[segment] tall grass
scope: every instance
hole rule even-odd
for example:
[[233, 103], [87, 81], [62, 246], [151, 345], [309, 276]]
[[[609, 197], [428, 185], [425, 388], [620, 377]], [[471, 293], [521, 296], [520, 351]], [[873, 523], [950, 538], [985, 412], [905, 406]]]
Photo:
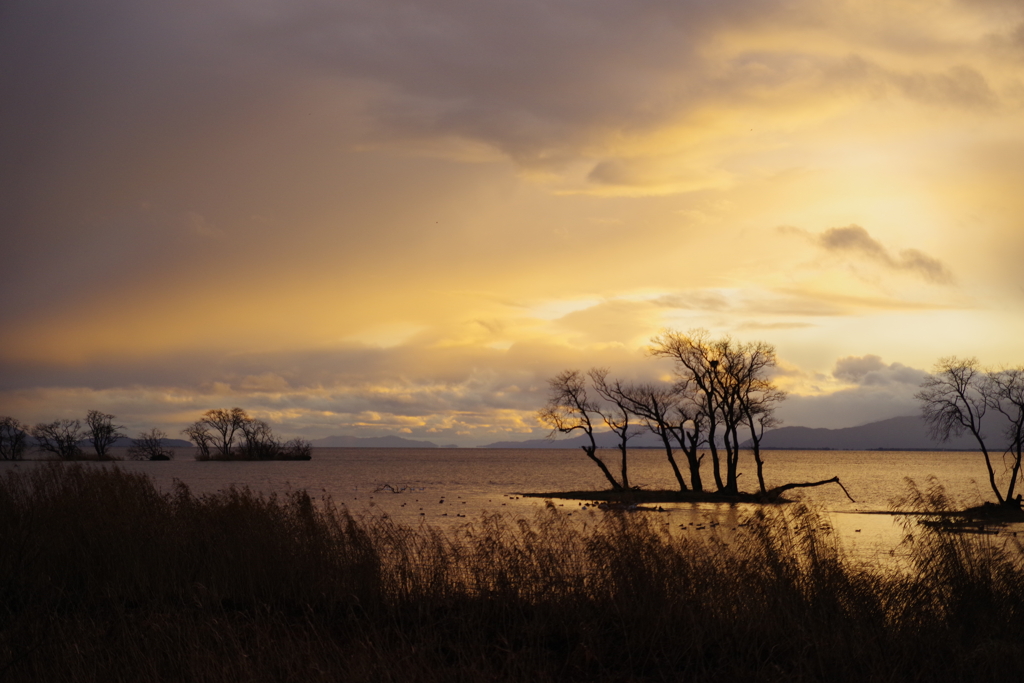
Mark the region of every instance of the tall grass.
[[584, 524], [549, 507], [529, 521], [491, 514], [456, 532], [406, 527], [381, 519], [355, 519], [345, 510], [300, 492], [280, 497], [258, 495], [244, 488], [198, 497], [182, 485], [162, 495], [143, 474], [56, 464], [6, 475], [0, 482], [0, 679], [14, 681], [977, 681], [1018, 681], [1024, 676], [1024, 569], [1019, 546], [1004, 548], [990, 538], [914, 529], [907, 547], [914, 571], [851, 563], [823, 520], [805, 507], [764, 510], [734, 532], [710, 537], [672, 533], [641, 514], [600, 513]]

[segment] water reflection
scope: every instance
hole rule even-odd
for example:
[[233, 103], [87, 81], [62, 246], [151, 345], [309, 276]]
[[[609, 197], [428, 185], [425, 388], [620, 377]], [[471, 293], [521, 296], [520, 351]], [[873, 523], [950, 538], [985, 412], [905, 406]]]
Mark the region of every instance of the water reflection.
[[[282, 495], [302, 488], [315, 498], [329, 497], [358, 516], [382, 516], [413, 527], [422, 524], [444, 528], [475, 522], [484, 514], [503, 514], [514, 518], [531, 517], [546, 504], [545, 499], [521, 497], [515, 493], [605, 488], [599, 471], [576, 450], [400, 449], [315, 449], [312, 462], [197, 462], [181, 449], [171, 462], [120, 462], [116, 466], [150, 475], [161, 489], [170, 491], [179, 480], [197, 494], [213, 493], [229, 486], [246, 486], [261, 493]], [[831, 485], [793, 492], [825, 515], [843, 547], [858, 559], [875, 560], [895, 555], [906, 531], [891, 515], [863, 514], [889, 510], [890, 502], [905, 492], [904, 476], [922, 482], [932, 474], [945, 484], [951, 497], [962, 506], [979, 504], [986, 496], [978, 483], [985, 474], [976, 453], [772, 451], [766, 455], [769, 487], [790, 481], [815, 481], [838, 475], [858, 502], [850, 503], [839, 488]], [[652, 523], [678, 534], [728, 534], [758, 508], [748, 504], [689, 503], [661, 504], [662, 511], [645, 510], [632, 513], [606, 513], [582, 501], [552, 499], [552, 505], [588, 525], [604, 514], [638, 514], [649, 516]], [[647, 489], [675, 488], [661, 452], [638, 450], [631, 455], [632, 480]], [[0, 471], [39, 464], [2, 462]], [[1005, 536], [1024, 531], [1020, 524], [999, 531]]]

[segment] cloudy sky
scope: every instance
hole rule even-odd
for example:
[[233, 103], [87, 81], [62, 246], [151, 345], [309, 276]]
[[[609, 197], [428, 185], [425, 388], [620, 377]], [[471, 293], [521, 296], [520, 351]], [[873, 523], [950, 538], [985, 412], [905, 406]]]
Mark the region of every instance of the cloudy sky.
[[0, 4], [0, 293], [0, 412], [30, 422], [82, 416], [91, 407], [113, 413], [132, 431], [157, 425], [174, 434], [208, 408], [238, 405], [272, 422], [283, 436], [398, 435], [466, 446], [546, 434], [536, 420], [549, 377], [565, 368], [605, 366], [622, 379], [667, 377], [671, 366], [645, 357], [644, 347], [661, 329], [696, 329], [774, 343], [780, 355], [778, 382], [791, 394], [780, 414], [790, 426], [841, 427], [916, 412], [913, 391], [940, 355], [976, 356], [992, 366], [1024, 363], [1024, 7], [1016, 0], [641, 0], [181, 0], [13, 0]]

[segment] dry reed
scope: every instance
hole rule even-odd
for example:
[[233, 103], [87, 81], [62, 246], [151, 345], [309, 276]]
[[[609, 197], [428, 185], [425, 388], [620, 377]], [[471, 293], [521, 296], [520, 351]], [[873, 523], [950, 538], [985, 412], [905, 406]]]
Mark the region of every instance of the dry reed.
[[1003, 547], [991, 538], [948, 534], [914, 527], [907, 548], [914, 571], [851, 563], [823, 519], [805, 507], [765, 508], [734, 533], [704, 537], [669, 533], [641, 514], [601, 513], [584, 524], [549, 507], [529, 521], [490, 514], [455, 532], [406, 527], [383, 519], [357, 519], [328, 500], [314, 501], [303, 493], [264, 497], [241, 487], [198, 497], [182, 485], [162, 495], [146, 477], [121, 470], [56, 464], [7, 474], [0, 481], [0, 680], [19, 681], [703, 681], [1018, 681], [1024, 677], [1024, 569], [1019, 546]]

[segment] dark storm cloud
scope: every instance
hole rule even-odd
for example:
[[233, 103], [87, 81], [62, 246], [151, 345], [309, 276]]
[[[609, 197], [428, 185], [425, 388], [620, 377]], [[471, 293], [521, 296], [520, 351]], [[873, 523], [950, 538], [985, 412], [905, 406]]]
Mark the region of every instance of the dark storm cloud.
[[[719, 32], [788, 25], [810, 27], [820, 20], [813, 9], [774, 0], [658, 1], [632, 4], [600, 0], [553, 3], [543, 0], [480, 3], [467, 0], [444, 0], [426, 4], [409, 0], [299, 0], [287, 3], [192, 2], [155, 4], [111, 0], [84, 4], [42, 0], [37, 3], [8, 4], [2, 34], [7, 112], [20, 132], [12, 143], [21, 162], [30, 162], [44, 146], [58, 152], [73, 139], [79, 153], [99, 152], [109, 145], [102, 131], [132, 131], [130, 145], [159, 150], [149, 138], [158, 133], [171, 153], [176, 142], [194, 139], [201, 126], [217, 129], [247, 109], [279, 107], [303, 81], [334, 81], [354, 99], [369, 97], [367, 113], [382, 140], [453, 135], [486, 142], [525, 165], [547, 166], [595, 152], [603, 135], [627, 136], [655, 129], [706, 103], [757, 103], [766, 91], [799, 82], [813, 88], [835, 83], [845, 61], [801, 47], [741, 50], [721, 64], [709, 64], [705, 51]], [[983, 77], [967, 66], [933, 73], [892, 73], [888, 78], [912, 96], [926, 100], [987, 98]], [[874, 80], [880, 67], [845, 68], [846, 80]], [[594, 168], [611, 168], [614, 159]]]
[[[878, 67], [841, 68], [848, 61], [798, 47], [740, 50], [716, 64], [705, 54], [720, 31], [765, 30], [774, 26], [811, 26], [820, 19], [808, 8], [770, 0], [611, 2], [496, 2], [392, 0], [144, 3], [110, 0], [81, 4], [62, 0], [4, 4], [0, 27], [0, 184], [0, 221], [11, 228], [6, 246], [25, 250], [32, 261], [56, 257], [61, 268], [31, 296], [42, 301], [77, 281], [96, 278], [95, 259], [114, 261], [125, 271], [155, 247], [168, 258], [197, 259], [197, 245], [181, 234], [193, 216], [242, 241], [261, 243], [248, 224], [253, 213], [280, 213], [286, 192], [292, 206], [323, 203], [329, 187], [346, 185], [323, 169], [356, 142], [398, 145], [407, 140], [468, 139], [495, 148], [525, 167], [549, 167], [582, 159], [592, 164], [591, 179], [598, 184], [658, 184], [666, 173], [613, 148], [624, 140], [654, 132], [705, 106], [757, 106], [768, 93], [795, 84], [806, 96], [827, 83], [873, 81]], [[966, 67], [907, 76], [905, 90], [932, 98], [981, 96], [983, 78]], [[684, 172], [685, 185], [705, 186], [704, 168]]]
[[930, 281], [941, 284], [951, 284], [954, 280], [952, 275], [942, 262], [915, 249], [903, 249], [896, 257], [862, 227], [857, 225], [850, 225], [845, 227], [830, 228], [816, 238], [817, 243], [825, 250], [835, 253], [851, 253], [858, 254], [889, 269], [913, 272]]
[[860, 357], [850, 356], [837, 360], [832, 373], [834, 377], [845, 382], [866, 386], [907, 385], [918, 388], [927, 376], [925, 371], [909, 367], [900, 363], [885, 364], [879, 356], [870, 354]]
[[553, 3], [540, 0], [487, 3], [453, 0], [424, 4], [407, 0], [365, 1], [341, 3], [298, 2], [284, 11], [292, 20], [265, 25], [270, 45], [294, 59], [304, 59], [328, 73], [369, 80], [382, 86], [372, 110], [381, 137], [454, 135], [484, 141], [526, 166], [546, 166], [574, 159], [600, 135], [609, 131], [640, 130], [660, 124], [708, 92], [710, 85], [691, 78], [703, 38], [725, 25], [740, 26], [776, 9], [777, 2], [728, 0], [720, 3], [656, 1], [635, 5], [601, 1]]

